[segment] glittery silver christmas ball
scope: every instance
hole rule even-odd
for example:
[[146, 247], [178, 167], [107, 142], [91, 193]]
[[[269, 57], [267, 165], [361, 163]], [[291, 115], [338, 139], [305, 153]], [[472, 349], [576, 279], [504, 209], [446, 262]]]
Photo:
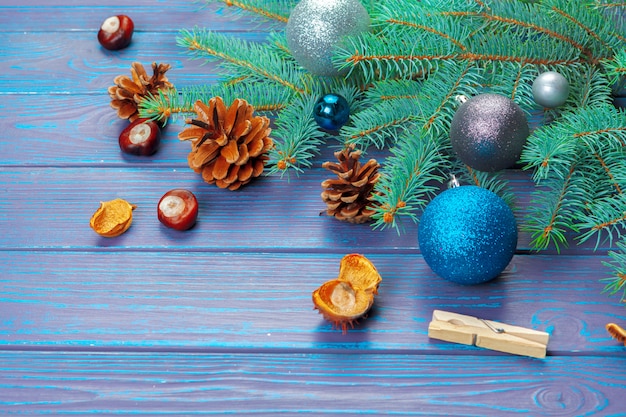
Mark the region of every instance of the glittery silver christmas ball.
[[488, 93], [472, 97], [457, 109], [450, 126], [450, 138], [453, 149], [462, 162], [476, 170], [492, 172], [511, 167], [518, 161], [530, 132], [526, 116], [520, 107], [510, 99], [501, 95]]
[[562, 75], [553, 71], [549, 71], [541, 74], [537, 77], [533, 83], [532, 88], [533, 97], [536, 103], [547, 108], [555, 108], [565, 103], [569, 95], [569, 84], [566, 78]]
[[331, 60], [333, 49], [345, 35], [356, 35], [370, 29], [370, 17], [361, 3], [357, 0], [301, 0], [293, 10], [286, 26], [286, 33], [288, 46], [292, 54], [298, 63], [313, 74], [324, 76], [335, 76], [340, 75], [339, 71], [333, 67]]

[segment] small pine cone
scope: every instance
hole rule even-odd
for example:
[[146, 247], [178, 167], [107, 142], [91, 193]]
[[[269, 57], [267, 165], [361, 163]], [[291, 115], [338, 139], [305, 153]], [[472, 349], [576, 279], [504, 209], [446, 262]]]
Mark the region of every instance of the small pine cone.
[[140, 102], [151, 94], [154, 95], [158, 94], [159, 90], [165, 90], [174, 87], [168, 80], [165, 74], [171, 67], [169, 64], [162, 64], [152, 63], [153, 75], [149, 78], [142, 64], [134, 62], [131, 67], [131, 72], [132, 80], [129, 76], [121, 75], [117, 76], [114, 80], [115, 85], [108, 88], [108, 92], [111, 99], [111, 107], [115, 109], [119, 117], [123, 119], [128, 119], [131, 123], [139, 117], [138, 107]]
[[273, 140], [268, 136], [271, 132], [270, 121], [266, 116], [253, 116], [254, 108], [242, 99], [235, 99], [227, 109], [221, 97], [214, 97], [209, 100], [208, 105], [198, 100], [193, 106], [198, 118], [186, 120], [188, 127], [179, 133], [179, 140], [191, 140], [192, 149], [188, 156], [189, 166], [196, 172], [201, 173], [205, 182], [233, 190], [237, 189], [246, 184], [263, 172], [265, 164], [268, 159], [267, 152], [273, 145]]
[[334, 154], [339, 162], [325, 162], [322, 166], [337, 175], [338, 179], [330, 179], [323, 181], [321, 185], [325, 189], [321, 195], [322, 199], [327, 205], [327, 214], [341, 220], [353, 223], [369, 222], [374, 211], [372, 197], [374, 187], [380, 175], [378, 171], [380, 166], [375, 159], [371, 159], [366, 163], [362, 165], [359, 161], [361, 150], [354, 150], [354, 144]]

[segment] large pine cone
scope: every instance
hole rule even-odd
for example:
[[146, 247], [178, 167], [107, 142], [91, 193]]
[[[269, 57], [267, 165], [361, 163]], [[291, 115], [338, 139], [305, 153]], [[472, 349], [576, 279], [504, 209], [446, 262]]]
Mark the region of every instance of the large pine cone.
[[137, 62], [133, 62], [131, 68], [131, 72], [132, 80], [129, 76], [121, 75], [117, 76], [114, 80], [115, 85], [108, 88], [108, 92], [111, 99], [111, 107], [116, 110], [119, 117], [123, 119], [127, 119], [132, 122], [139, 117], [138, 107], [140, 102], [151, 94], [156, 96], [160, 90], [165, 90], [174, 87], [168, 80], [165, 74], [170, 68], [170, 64], [162, 64], [152, 63], [153, 74], [150, 78], [141, 63]]
[[234, 190], [239, 188], [261, 174], [268, 159], [267, 152], [273, 145], [273, 141], [269, 136], [271, 131], [269, 118], [262, 116], [253, 116], [254, 108], [242, 99], [235, 99], [227, 110], [221, 97], [213, 97], [207, 104], [198, 101], [193, 105], [198, 118], [185, 120], [190, 126], [179, 133], [179, 140], [190, 140], [193, 148], [188, 156], [189, 166], [196, 172], [201, 173], [205, 182], [215, 184], [219, 187]]
[[320, 196], [327, 205], [327, 214], [333, 216], [337, 219], [354, 223], [361, 223], [369, 221], [374, 213], [372, 197], [373, 189], [380, 175], [378, 171], [380, 166], [375, 159], [371, 159], [366, 163], [362, 165], [359, 161], [361, 150], [354, 150], [354, 144], [334, 154], [339, 162], [325, 162], [322, 166], [337, 175], [338, 179], [330, 179], [323, 181], [321, 185], [325, 189]]

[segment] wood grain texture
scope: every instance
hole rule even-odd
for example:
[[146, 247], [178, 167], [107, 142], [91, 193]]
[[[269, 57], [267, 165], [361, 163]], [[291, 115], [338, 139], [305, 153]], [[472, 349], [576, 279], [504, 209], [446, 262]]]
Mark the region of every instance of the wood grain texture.
[[435, 276], [418, 254], [381, 254], [364, 251], [384, 277], [373, 310], [356, 328], [343, 335], [312, 309], [311, 292], [324, 282], [337, 276], [341, 254], [251, 252], [247, 253], [206, 252], [191, 244], [188, 250], [179, 243], [177, 248], [169, 251], [43, 252], [2, 251], [0, 257], [7, 270], [0, 279], [1, 320], [0, 325], [0, 343], [6, 347], [15, 346], [145, 347], [176, 349], [204, 348], [297, 349], [320, 351], [327, 349], [351, 350], [437, 352], [461, 351], [478, 355], [492, 355], [490, 351], [428, 339], [426, 331], [434, 309], [442, 309], [549, 332], [551, 336], [548, 353], [619, 355], [624, 349], [603, 329], [606, 322], [626, 322], [626, 312], [601, 293], [601, 285], [593, 275], [603, 259], [596, 256], [517, 256], [499, 279], [483, 285], [463, 287]]
[[[116, 141], [125, 125], [110, 107], [106, 90], [118, 74], [129, 74], [131, 62], [172, 64], [168, 77], [177, 87], [218, 82], [219, 65], [191, 59], [175, 44], [179, 29], [199, 26], [251, 41], [264, 41], [269, 31], [284, 25], [261, 23], [244, 15], [235, 18], [229, 9], [190, 0], [115, 0], [104, 2], [93, 0], [0, 0], [0, 233], [0, 415], [43, 415], [276, 415], [569, 416], [626, 416], [625, 347], [611, 338], [603, 327], [607, 322], [626, 323], [626, 311], [618, 299], [602, 293], [607, 245], [593, 252], [593, 241], [561, 252], [528, 252], [529, 235], [521, 232], [516, 256], [499, 279], [479, 286], [459, 286], [435, 276], [419, 254], [416, 225], [405, 221], [403, 234], [343, 223], [322, 215], [321, 182], [331, 175], [320, 164], [333, 158], [332, 139], [309, 171], [288, 181], [277, 176], [263, 177], [237, 193], [205, 184], [186, 164], [188, 145], [176, 139], [183, 123], [175, 120], [165, 129], [160, 151], [150, 159], [122, 155]], [[545, 331], [551, 334], [547, 359], [537, 360], [429, 339], [426, 331], [433, 309], [448, 310]], [[340, 258], [356, 251], [371, 259], [384, 278], [370, 316], [343, 335], [312, 309], [311, 292], [322, 283], [337, 276]], [[193, 191], [201, 202], [198, 224], [186, 233], [163, 228], [156, 218], [156, 203], [167, 190], [180, 187]], [[101, 201], [121, 197], [137, 205], [130, 231], [115, 239], [100, 238], [89, 227], [89, 219]], [[130, 48], [114, 52], [103, 50], [96, 40], [97, 28], [107, 16], [125, 12], [135, 20], [136, 32]], [[524, 216], [534, 187], [527, 172], [512, 170], [506, 173], [517, 200], [517, 218]], [[381, 161], [385, 153], [371, 153]]]
[[[260, 177], [243, 189], [233, 192], [207, 184], [181, 160], [171, 160], [172, 166], [147, 158], [121, 156], [116, 139], [101, 139], [87, 147], [100, 150], [102, 158], [96, 153], [88, 157], [88, 162], [80, 162], [81, 145], [75, 142], [70, 146], [64, 146], [60, 135], [51, 146], [59, 148], [45, 157], [53, 163], [62, 160], [67, 148], [67, 167], [41, 166], [8, 167], [0, 171], [0, 188], [5, 194], [0, 204], [0, 248], [22, 249], [33, 248], [70, 248], [105, 247], [166, 248], [179, 245], [188, 248], [219, 250], [249, 250], [326, 251], [337, 250], [345, 252], [360, 250], [410, 252], [418, 250], [416, 223], [401, 218], [401, 234], [394, 229], [374, 230], [367, 224], [355, 225], [338, 221], [321, 213], [326, 207], [321, 199], [321, 182], [333, 175], [321, 167], [321, 157], [315, 168], [288, 180], [277, 175]], [[183, 234], [166, 233], [156, 218], [156, 206], [161, 196], [171, 188], [186, 188], [195, 193], [200, 203], [199, 222], [192, 232]], [[118, 238], [102, 239], [89, 228], [89, 219], [102, 201], [107, 201], [121, 197], [138, 207], [133, 213], [134, 221], [130, 230]], [[520, 225], [525, 212], [525, 204], [534, 188], [529, 182], [527, 173], [511, 172], [510, 184], [519, 200], [516, 204]], [[181, 150], [186, 144], [173, 139], [163, 145], [159, 155], [167, 155], [170, 151], [184, 160]], [[593, 241], [579, 247], [573, 239], [571, 247], [562, 253], [593, 254]], [[519, 230], [518, 251], [523, 252], [529, 249], [530, 235]], [[7, 141], [4, 146], [8, 149], [14, 146]], [[598, 254], [606, 254], [601, 245]]]
[[0, 4], [0, 32], [90, 32], [95, 33], [106, 18], [113, 15], [127, 14], [134, 20], [136, 32], [175, 32], [183, 28], [191, 28], [195, 26], [207, 27], [217, 31], [242, 32], [249, 28], [260, 27], [266, 30], [284, 25], [268, 22], [260, 23], [250, 15], [234, 13], [235, 9], [223, 5], [215, 4], [208, 5], [201, 1], [176, 0], [168, 1], [141, 0], [130, 3], [126, 1], [55, 1], [37, 0], [25, 2], [3, 0]]
[[1, 414], [47, 414], [120, 413], [126, 415], [253, 415], [258, 416], [297, 415], [360, 416], [364, 415], [431, 416], [616, 416], [625, 416], [623, 397], [626, 393], [626, 377], [623, 372], [607, 373], [606, 369], [625, 369], [626, 358], [599, 358], [558, 357], [544, 361], [521, 358], [393, 355], [375, 354], [250, 354], [208, 353], [186, 354], [151, 353], [103, 353], [87, 354], [67, 353], [5, 352], [0, 355]]
[[[177, 33], [136, 33], [130, 46], [120, 51], [107, 51], [97, 43], [96, 32], [71, 32], [55, 33], [53, 37], [48, 33], [7, 33], [2, 35], [7, 39], [2, 47], [3, 58], [0, 62], [0, 82], [3, 86], [1, 94], [96, 94], [103, 97], [108, 97], [106, 91], [117, 75], [129, 75], [132, 62], [141, 62], [147, 69], [152, 62], [165, 62], [173, 67], [167, 74], [171, 82], [179, 89], [191, 85], [214, 84], [224, 72], [217, 69], [219, 63], [188, 57], [184, 49], [176, 45]], [[251, 41], [261, 41], [265, 39], [266, 34], [258, 31], [230, 35]]]

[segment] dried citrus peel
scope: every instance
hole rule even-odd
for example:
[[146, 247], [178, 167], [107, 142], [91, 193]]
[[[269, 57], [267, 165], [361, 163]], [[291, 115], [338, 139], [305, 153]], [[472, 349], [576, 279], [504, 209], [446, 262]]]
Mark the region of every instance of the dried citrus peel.
[[137, 207], [120, 198], [109, 201], [100, 203], [100, 206], [90, 219], [90, 225], [93, 230], [100, 235], [106, 237], [115, 237], [120, 235], [126, 231], [132, 225], [132, 211]]
[[378, 291], [378, 287], [382, 279], [375, 267], [367, 258], [358, 254], [345, 255], [340, 262], [339, 276], [335, 279], [326, 282], [313, 292], [312, 298], [316, 309], [337, 328], [341, 328], [344, 334], [347, 330], [348, 326], [353, 327], [355, 321], [364, 316], [369, 310], [373, 304], [374, 298]]

